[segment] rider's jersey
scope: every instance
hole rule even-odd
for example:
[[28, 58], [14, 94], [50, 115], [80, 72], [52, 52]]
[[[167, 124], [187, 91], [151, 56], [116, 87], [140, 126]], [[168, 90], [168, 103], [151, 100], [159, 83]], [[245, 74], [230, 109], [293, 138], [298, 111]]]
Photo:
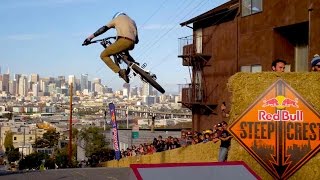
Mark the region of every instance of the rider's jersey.
[[121, 15], [111, 20], [107, 25], [107, 27], [111, 28], [115, 28], [117, 32], [117, 36], [125, 37], [130, 39], [134, 41], [136, 43], [138, 38], [137, 29], [136, 23], [129, 17], [126, 15]]

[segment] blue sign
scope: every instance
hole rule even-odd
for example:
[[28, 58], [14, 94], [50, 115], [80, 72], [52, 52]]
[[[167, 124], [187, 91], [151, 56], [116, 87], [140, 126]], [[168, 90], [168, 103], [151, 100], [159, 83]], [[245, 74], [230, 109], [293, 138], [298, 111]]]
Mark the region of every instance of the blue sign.
[[117, 125], [115, 111], [115, 105], [113, 103], [109, 103], [109, 107], [111, 119], [112, 131], [113, 143], [113, 147], [115, 151], [115, 157], [118, 161], [121, 158], [120, 154], [119, 141]]

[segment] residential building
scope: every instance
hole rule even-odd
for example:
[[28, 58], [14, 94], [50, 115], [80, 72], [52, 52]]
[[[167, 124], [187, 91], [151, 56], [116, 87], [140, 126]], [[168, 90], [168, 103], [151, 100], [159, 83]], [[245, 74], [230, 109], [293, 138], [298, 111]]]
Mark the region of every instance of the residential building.
[[320, 40], [319, 36], [320, 22], [320, 0], [311, 0], [307, 1], [295, 0], [286, 1], [280, 0], [233, 0], [179, 24], [184, 27], [192, 27], [192, 36], [180, 38], [180, 52], [179, 57], [182, 58], [182, 65], [190, 68], [191, 83], [187, 87], [182, 89], [182, 98], [181, 103], [192, 110], [193, 118], [193, 130], [200, 130], [210, 128], [219, 121], [228, 119], [224, 118], [220, 109], [222, 102], [226, 102], [227, 108], [230, 107], [230, 95], [227, 89], [227, 82], [230, 77], [238, 72], [252, 72], [271, 71], [271, 64], [274, 59], [282, 59], [287, 62], [286, 71], [299, 72], [307, 72], [310, 68], [310, 60], [313, 55], [320, 52]]

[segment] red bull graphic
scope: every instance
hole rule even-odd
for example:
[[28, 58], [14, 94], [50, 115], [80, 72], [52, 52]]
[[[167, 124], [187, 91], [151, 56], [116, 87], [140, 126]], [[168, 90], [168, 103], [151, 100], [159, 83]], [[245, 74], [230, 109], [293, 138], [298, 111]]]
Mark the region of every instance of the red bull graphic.
[[113, 147], [115, 151], [115, 157], [118, 161], [121, 157], [120, 154], [119, 141], [117, 125], [115, 111], [115, 105], [113, 103], [109, 103], [109, 107], [111, 119], [112, 131], [113, 143]]
[[290, 107], [299, 108], [298, 103], [298, 99], [296, 98], [293, 99], [285, 97], [286, 96], [281, 95], [273, 98], [263, 100], [263, 104], [262, 107], [275, 107], [280, 110], [286, 108], [286, 107]]
[[293, 89], [286, 83], [280, 79], [272, 85], [236, 120], [229, 127], [230, 132], [235, 138], [261, 165], [265, 169], [276, 179], [287, 179], [298, 170], [320, 150], [320, 115]]

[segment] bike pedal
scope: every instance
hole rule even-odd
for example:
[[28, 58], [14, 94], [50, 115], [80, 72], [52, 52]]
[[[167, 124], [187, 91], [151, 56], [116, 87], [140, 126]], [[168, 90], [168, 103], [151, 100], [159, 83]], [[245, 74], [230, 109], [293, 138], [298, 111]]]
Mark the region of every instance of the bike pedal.
[[146, 62], [145, 64], [144, 62], [141, 67], [143, 69], [147, 66]]

